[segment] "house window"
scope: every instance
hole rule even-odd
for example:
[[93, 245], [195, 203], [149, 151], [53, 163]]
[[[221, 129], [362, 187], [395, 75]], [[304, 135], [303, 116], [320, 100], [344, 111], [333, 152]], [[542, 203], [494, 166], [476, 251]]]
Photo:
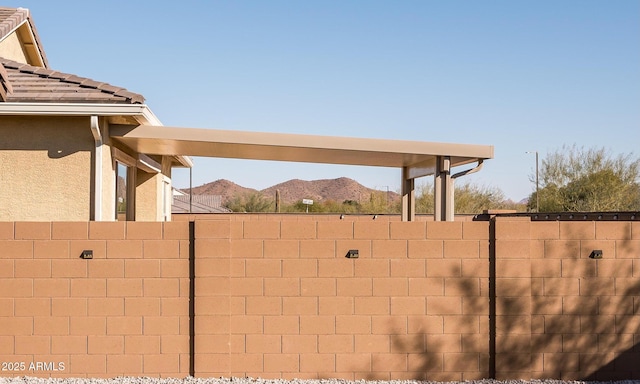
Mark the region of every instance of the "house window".
[[127, 220], [129, 213], [128, 207], [131, 197], [128, 192], [129, 188], [129, 175], [131, 171], [127, 165], [116, 160], [116, 200], [115, 204], [116, 208], [116, 220], [122, 221]]
[[120, 150], [112, 147], [112, 155], [114, 159], [115, 181], [115, 210], [116, 220], [129, 221], [135, 220], [135, 205], [136, 175], [136, 159]]

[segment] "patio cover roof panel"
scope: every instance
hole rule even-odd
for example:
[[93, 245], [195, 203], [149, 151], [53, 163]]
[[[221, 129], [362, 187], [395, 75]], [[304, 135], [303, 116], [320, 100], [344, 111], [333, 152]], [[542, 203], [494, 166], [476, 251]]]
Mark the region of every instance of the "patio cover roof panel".
[[142, 125], [137, 127], [129, 126], [112, 126], [110, 135], [136, 151], [142, 153], [164, 155], [178, 155], [265, 160], [392, 167], [409, 167], [414, 165], [431, 163], [438, 156], [450, 156], [452, 166], [462, 165], [480, 160], [493, 158], [493, 146], [378, 139], [338, 137], [310, 135], [238, 131]]

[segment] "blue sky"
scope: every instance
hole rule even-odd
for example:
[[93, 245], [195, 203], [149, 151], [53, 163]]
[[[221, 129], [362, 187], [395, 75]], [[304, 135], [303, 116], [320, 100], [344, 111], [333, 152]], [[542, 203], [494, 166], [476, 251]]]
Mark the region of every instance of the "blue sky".
[[[153, 1], [3, 1], [6, 6], [30, 8], [52, 68], [114, 84], [144, 95], [151, 109], [165, 125], [255, 131], [281, 132], [495, 145], [495, 159], [486, 162], [482, 172], [460, 179], [501, 189], [509, 199], [520, 200], [532, 192], [535, 157], [524, 152], [537, 149], [542, 160], [547, 152], [569, 145], [604, 147], [614, 154], [640, 152], [640, 0], [405, 1]], [[196, 158], [193, 173], [194, 186], [221, 178], [258, 190], [296, 177], [307, 180], [348, 176], [371, 188], [399, 190], [400, 170], [381, 168]], [[178, 187], [188, 186], [188, 172], [176, 172], [174, 180]]]

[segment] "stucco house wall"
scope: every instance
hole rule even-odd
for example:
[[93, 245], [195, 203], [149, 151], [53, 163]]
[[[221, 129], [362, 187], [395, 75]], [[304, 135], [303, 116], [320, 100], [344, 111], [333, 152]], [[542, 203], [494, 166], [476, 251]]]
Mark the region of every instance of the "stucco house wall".
[[22, 45], [16, 33], [12, 33], [3, 40], [0, 41], [0, 52], [2, 52], [2, 56], [9, 59], [19, 62], [27, 62], [28, 58], [22, 48]]
[[136, 177], [136, 220], [143, 221], [164, 221], [163, 213], [166, 206], [165, 199], [170, 198], [170, 196], [163, 195], [163, 182], [166, 176], [161, 173], [151, 174], [138, 169]]
[[91, 164], [93, 140], [89, 128], [89, 119], [77, 117], [29, 117], [19, 116], [13, 117], [1, 116], [0, 121], [0, 185], [0, 220], [89, 220], [91, 207]]
[[[87, 221], [95, 218], [95, 142], [90, 130], [90, 117], [30, 116], [0, 116], [0, 207], [0, 221]], [[165, 221], [171, 219], [167, 214], [168, 199], [172, 196], [162, 191], [170, 183], [171, 159], [159, 157], [157, 162], [161, 165], [159, 173], [149, 173], [133, 166], [132, 171], [136, 174], [134, 188], [135, 202], [135, 219], [141, 221]], [[108, 136], [108, 119], [99, 119], [103, 137], [101, 181], [102, 200], [96, 209], [101, 210], [101, 220], [115, 221], [115, 199], [116, 183], [114, 151], [121, 151], [137, 160], [138, 154], [110, 140]]]

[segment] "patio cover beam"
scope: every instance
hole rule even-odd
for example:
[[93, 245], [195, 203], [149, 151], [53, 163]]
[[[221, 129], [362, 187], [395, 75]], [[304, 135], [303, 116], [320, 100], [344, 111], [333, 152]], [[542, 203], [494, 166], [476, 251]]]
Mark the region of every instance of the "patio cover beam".
[[[403, 220], [410, 221], [415, 218], [415, 203], [414, 178], [435, 174], [442, 171], [440, 160], [445, 157], [448, 159], [448, 168], [473, 163], [480, 160], [493, 158], [493, 146], [363, 138], [355, 138], [294, 134], [255, 132], [143, 125], [137, 126], [113, 125], [109, 128], [111, 137], [140, 153], [176, 156], [193, 156], [335, 164], [393, 167], [402, 169]], [[436, 215], [436, 220], [441, 220], [450, 215]], [[450, 210], [443, 201], [442, 210]]]

